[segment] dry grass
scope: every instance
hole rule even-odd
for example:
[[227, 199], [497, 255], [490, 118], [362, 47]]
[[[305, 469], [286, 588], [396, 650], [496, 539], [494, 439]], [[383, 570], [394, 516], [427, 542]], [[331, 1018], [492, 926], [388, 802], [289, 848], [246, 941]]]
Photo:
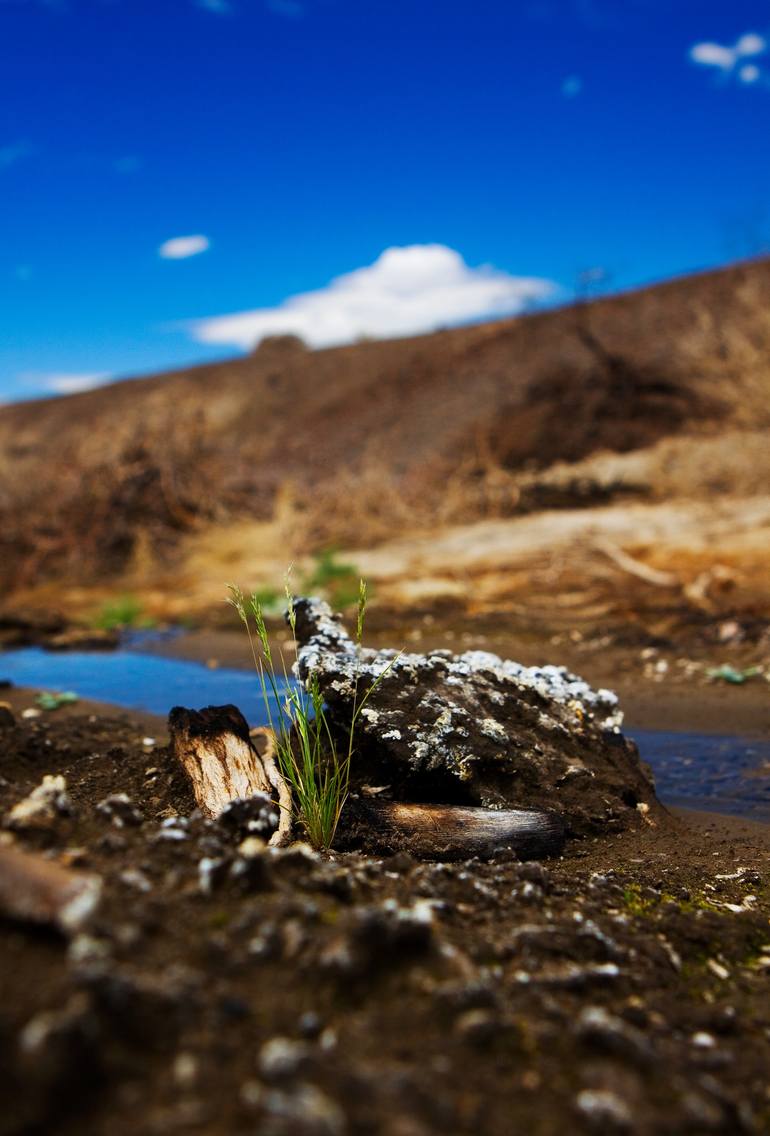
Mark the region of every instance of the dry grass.
[[226, 513], [229, 501], [216, 490], [221, 481], [221, 459], [207, 446], [203, 432], [183, 439], [172, 423], [156, 424], [152, 433], [142, 428], [111, 456], [83, 466], [77, 453], [65, 451], [57, 463], [41, 463], [34, 480], [20, 479], [6, 465], [0, 477], [0, 586], [22, 588], [42, 579], [75, 577], [83, 583], [126, 574], [167, 557], [182, 536]]
[[[276, 567], [331, 544], [370, 547], [393, 537], [553, 508], [578, 509], [625, 498], [663, 500], [765, 492], [770, 462], [765, 432], [770, 428], [770, 262], [760, 262], [570, 309], [407, 340], [315, 352], [271, 348], [245, 359], [115, 386], [68, 398], [0, 409], [0, 586], [25, 591], [49, 581], [136, 587], [176, 570], [206, 576], [212, 563], [247, 560], [273, 579]], [[239, 550], [238, 539], [258, 544]]]

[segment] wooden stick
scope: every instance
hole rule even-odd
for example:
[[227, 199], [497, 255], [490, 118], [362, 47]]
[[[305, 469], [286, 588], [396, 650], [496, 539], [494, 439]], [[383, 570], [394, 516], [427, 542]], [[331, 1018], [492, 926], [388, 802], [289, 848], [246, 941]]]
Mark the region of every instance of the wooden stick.
[[102, 884], [100, 877], [90, 874], [74, 872], [40, 855], [25, 852], [11, 844], [0, 844], [0, 915], [20, 921], [51, 925], [68, 934], [76, 933], [98, 905]]
[[260, 754], [252, 741], [248, 725], [239, 710], [233, 705], [207, 707], [199, 711], [176, 707], [170, 712], [168, 723], [173, 753], [189, 778], [199, 808], [209, 817], [216, 818], [232, 800], [248, 798], [258, 793], [267, 794], [277, 800], [279, 808], [279, 827], [268, 842], [272, 845], [284, 844], [290, 839], [292, 820], [292, 803], [290, 791], [276, 763], [274, 742], [270, 730], [256, 731], [266, 738], [265, 750]]

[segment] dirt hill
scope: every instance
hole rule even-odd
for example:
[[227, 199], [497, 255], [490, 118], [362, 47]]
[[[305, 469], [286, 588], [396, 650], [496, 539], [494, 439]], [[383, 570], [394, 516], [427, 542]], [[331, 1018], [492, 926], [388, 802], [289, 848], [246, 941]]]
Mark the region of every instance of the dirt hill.
[[0, 408], [0, 549], [4, 587], [27, 587], [47, 578], [79, 581], [112, 578], [142, 561], [173, 558], [185, 534], [237, 518], [291, 517], [292, 553], [336, 541], [362, 547], [428, 526], [512, 515], [544, 507], [595, 504], [628, 494], [646, 498], [762, 492], [770, 467], [765, 431], [770, 424], [770, 261], [763, 260], [569, 308], [414, 338], [312, 352], [292, 340], [269, 340], [250, 357], [112, 385], [79, 395]]

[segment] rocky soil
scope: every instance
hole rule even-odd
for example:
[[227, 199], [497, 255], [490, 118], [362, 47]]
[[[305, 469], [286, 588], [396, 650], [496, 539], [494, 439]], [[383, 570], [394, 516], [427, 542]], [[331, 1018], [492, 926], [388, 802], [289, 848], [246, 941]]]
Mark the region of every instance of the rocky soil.
[[[259, 837], [235, 823], [203, 820], [169, 752], [146, 736], [147, 721], [67, 712], [29, 721], [4, 713], [0, 738], [0, 807], [6, 840], [75, 871], [102, 877], [101, 904], [65, 932], [6, 918], [0, 925], [0, 1133], [7, 1134], [261, 1133], [307, 1136], [551, 1133], [757, 1133], [769, 1130], [770, 1010], [767, 997], [770, 950], [767, 830], [718, 818], [666, 817], [634, 831], [573, 839], [560, 859], [519, 864], [505, 852], [488, 862], [422, 863], [401, 852], [386, 859], [351, 853], [319, 856], [303, 846], [267, 850]], [[47, 806], [13, 811], [48, 775], [56, 779]]]

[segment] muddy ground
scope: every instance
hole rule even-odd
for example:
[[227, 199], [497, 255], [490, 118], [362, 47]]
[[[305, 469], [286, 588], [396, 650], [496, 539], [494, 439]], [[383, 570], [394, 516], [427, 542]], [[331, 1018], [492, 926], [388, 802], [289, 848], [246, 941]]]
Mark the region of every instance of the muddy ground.
[[[770, 967], [770, 829], [722, 817], [677, 813], [654, 828], [569, 845], [562, 859], [521, 865], [504, 853], [488, 863], [425, 864], [401, 854], [384, 861], [347, 854], [316, 855], [303, 847], [243, 855], [242, 834], [196, 816], [190, 791], [162, 741], [161, 723], [87, 705], [5, 725], [0, 738], [0, 815], [49, 774], [63, 773], [72, 807], [38, 828], [15, 833], [19, 845], [104, 878], [104, 899], [88, 924], [72, 937], [7, 921], [0, 927], [0, 1133], [7, 1134], [261, 1133], [303, 1136], [553, 1133], [571, 1132], [730, 1133], [770, 1131], [770, 1005], [767, 996]], [[760, 728], [768, 716], [757, 686], [726, 690], [692, 682], [681, 690], [691, 724], [720, 698], [734, 717], [723, 729], [748, 730], [739, 705]], [[649, 709], [677, 711], [676, 684], [657, 684], [653, 675], [633, 682]], [[134, 808], [98, 806], [115, 793], [127, 793]], [[10, 691], [16, 711], [31, 703], [25, 692]]]

